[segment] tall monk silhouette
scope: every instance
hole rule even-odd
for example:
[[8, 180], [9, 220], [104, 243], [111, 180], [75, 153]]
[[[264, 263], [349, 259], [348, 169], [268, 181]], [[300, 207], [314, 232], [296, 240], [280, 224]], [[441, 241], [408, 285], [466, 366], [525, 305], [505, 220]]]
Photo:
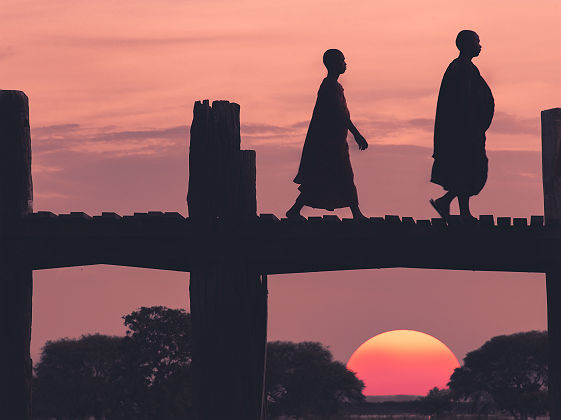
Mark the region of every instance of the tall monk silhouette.
[[441, 185], [447, 191], [442, 197], [429, 201], [436, 211], [445, 219], [450, 215], [450, 203], [457, 196], [463, 221], [473, 221], [469, 206], [470, 197], [479, 193], [487, 182], [488, 162], [485, 149], [486, 138], [485, 133], [491, 123], [494, 112], [494, 100], [490, 89], [471, 59], [480, 55], [481, 48], [479, 36], [472, 30], [463, 30], [457, 35], [456, 45], [460, 52], [459, 57], [452, 61], [444, 74], [438, 97], [434, 133], [434, 160], [431, 177], [431, 182]]
[[354, 177], [350, 161], [347, 140], [347, 134], [350, 130], [361, 151], [368, 147], [368, 143], [351, 121], [344, 94], [343, 87], [338, 82], [339, 76], [344, 73], [347, 67], [343, 53], [336, 49], [328, 49], [323, 56], [323, 62], [328, 72], [319, 89], [317, 99], [303, 148], [298, 174], [293, 181], [299, 185], [300, 193], [294, 204], [286, 213], [287, 218], [301, 218], [300, 211], [305, 205], [310, 207], [329, 210], [345, 207], [350, 207], [354, 219], [364, 219], [365, 217], [359, 209], [357, 192], [354, 182]]

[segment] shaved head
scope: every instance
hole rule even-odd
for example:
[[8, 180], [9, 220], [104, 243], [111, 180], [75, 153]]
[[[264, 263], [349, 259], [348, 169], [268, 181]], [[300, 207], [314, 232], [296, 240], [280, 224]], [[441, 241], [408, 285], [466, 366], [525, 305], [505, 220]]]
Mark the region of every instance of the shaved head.
[[477, 44], [479, 40], [477, 33], [471, 30], [463, 30], [458, 33], [456, 40], [456, 45], [459, 50], [462, 51], [468, 50], [472, 48], [474, 44]]
[[344, 56], [342, 52], [340, 50], [336, 49], [327, 49], [323, 55], [323, 62], [326, 68], [329, 70], [334, 68], [334, 66], [338, 66], [341, 61], [344, 60]]
[[471, 58], [476, 57], [480, 54], [482, 48], [480, 44], [480, 39], [477, 33], [471, 30], [463, 30], [458, 33], [456, 40], [456, 45], [460, 52], [461, 57], [462, 56]]

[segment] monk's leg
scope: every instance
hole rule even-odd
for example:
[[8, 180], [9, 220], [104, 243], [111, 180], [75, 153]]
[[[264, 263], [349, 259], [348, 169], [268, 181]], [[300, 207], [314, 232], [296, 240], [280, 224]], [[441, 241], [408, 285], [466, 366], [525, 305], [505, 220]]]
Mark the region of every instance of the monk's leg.
[[359, 207], [358, 204], [352, 204], [354, 205], [350, 205], [350, 207], [353, 217], [353, 219], [357, 220], [368, 219], [366, 218], [368, 217], [364, 216]]
[[465, 221], [471, 221], [475, 220], [475, 217], [473, 217], [470, 211], [469, 204], [469, 200], [470, 196], [468, 195], [462, 194], [458, 196], [458, 200], [460, 209], [460, 214], [464, 220]]
[[302, 193], [300, 193], [296, 200], [294, 204], [286, 213], [286, 217], [289, 218], [297, 218], [302, 217], [300, 213], [304, 205], [304, 201], [302, 197]]
[[435, 208], [440, 215], [445, 218], [450, 215], [450, 206], [451, 202], [457, 195], [455, 192], [448, 191], [441, 197], [435, 200], [431, 200], [431, 203]]

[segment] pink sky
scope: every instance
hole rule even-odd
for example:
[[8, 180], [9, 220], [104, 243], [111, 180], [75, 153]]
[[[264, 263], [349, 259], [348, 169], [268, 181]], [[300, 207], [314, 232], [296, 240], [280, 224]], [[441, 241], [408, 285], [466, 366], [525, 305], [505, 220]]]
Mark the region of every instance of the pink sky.
[[[228, 99], [242, 105], [242, 147], [257, 150], [259, 212], [283, 214], [298, 192], [293, 183], [306, 128], [324, 71], [320, 57], [326, 48], [339, 48], [345, 53], [349, 67], [342, 80], [353, 119], [372, 146], [362, 153], [351, 143], [351, 155], [363, 212], [373, 216], [388, 214], [426, 218], [434, 216], [427, 200], [441, 191], [428, 182], [432, 149], [432, 126], [439, 83], [446, 66], [457, 54], [453, 40], [459, 29], [470, 28], [479, 32], [484, 50], [475, 62], [495, 93], [496, 116], [488, 135], [490, 171], [486, 189], [472, 201], [475, 214], [521, 217], [543, 213], [541, 185], [539, 112], [561, 105], [561, 59], [558, 34], [561, 7], [558, 1], [542, 0], [537, 7], [525, 1], [496, 2], [404, 1], [396, 2], [346, 1], [184, 1], [170, 0], [129, 2], [60, 0], [44, 1], [3, 0], [0, 16], [3, 26], [0, 48], [0, 89], [21, 89], [30, 97], [35, 210], [133, 213], [154, 210], [186, 212], [188, 126], [191, 122], [193, 101], [204, 99]], [[413, 329], [431, 334], [449, 346], [459, 359], [494, 335], [546, 327], [545, 284], [543, 275], [391, 269], [271, 277], [270, 284], [270, 339], [321, 341], [330, 346], [336, 358], [345, 362], [362, 341], [390, 329]], [[120, 317], [142, 305], [188, 306], [187, 274], [109, 267], [83, 267], [35, 272], [33, 357], [37, 359], [44, 340], [95, 332], [123, 334]]]

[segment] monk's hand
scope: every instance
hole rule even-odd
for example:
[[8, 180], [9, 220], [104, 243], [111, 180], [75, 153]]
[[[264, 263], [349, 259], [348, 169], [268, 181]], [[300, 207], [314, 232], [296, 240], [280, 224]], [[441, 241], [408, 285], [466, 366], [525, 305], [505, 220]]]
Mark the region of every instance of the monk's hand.
[[355, 136], [355, 141], [357, 142], [359, 149], [360, 150], [364, 150], [368, 148], [368, 143], [364, 137], [362, 135], [358, 134], [359, 135]]

